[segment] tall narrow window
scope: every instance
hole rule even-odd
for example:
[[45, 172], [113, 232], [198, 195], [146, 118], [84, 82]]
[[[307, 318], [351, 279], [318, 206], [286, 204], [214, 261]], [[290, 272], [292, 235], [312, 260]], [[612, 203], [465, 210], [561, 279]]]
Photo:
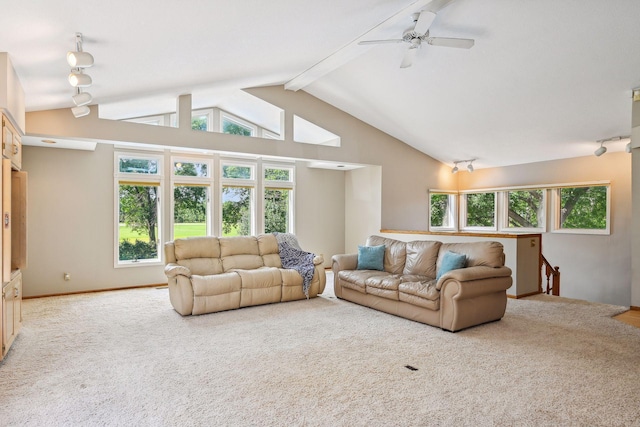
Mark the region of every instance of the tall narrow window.
[[160, 262], [160, 212], [161, 176], [160, 170], [161, 158], [152, 156], [141, 156], [121, 154], [116, 153], [116, 160], [117, 213], [116, 254], [116, 264], [121, 265], [153, 261]]
[[293, 167], [283, 167], [264, 165], [264, 233], [280, 232], [282, 233], [293, 232], [293, 217], [294, 171]]
[[225, 162], [222, 167], [222, 236], [250, 235], [254, 234], [255, 226], [254, 206], [255, 194], [255, 166], [242, 164], [230, 163]]
[[204, 159], [182, 158], [172, 158], [173, 206], [173, 239], [198, 236], [205, 236], [211, 234], [211, 226], [210, 222], [211, 212], [210, 206], [212, 185], [211, 174], [211, 161]]

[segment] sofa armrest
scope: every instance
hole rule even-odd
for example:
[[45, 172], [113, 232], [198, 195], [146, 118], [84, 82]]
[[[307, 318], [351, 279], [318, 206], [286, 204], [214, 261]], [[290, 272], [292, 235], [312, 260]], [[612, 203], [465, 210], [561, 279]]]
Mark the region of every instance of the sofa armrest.
[[164, 271], [165, 275], [170, 278], [173, 278], [179, 275], [184, 276], [190, 278], [191, 274], [190, 270], [186, 267], [174, 263], [170, 263], [165, 266]]
[[357, 265], [358, 255], [356, 254], [341, 254], [332, 256], [332, 269], [335, 275], [340, 271], [347, 270], [353, 270], [357, 269]]
[[496, 267], [498, 268], [483, 266], [475, 266], [473, 267], [464, 268], [452, 270], [442, 275], [436, 286], [439, 291], [447, 280], [454, 280], [460, 282], [469, 282], [479, 280], [502, 277], [510, 277], [512, 273], [511, 269], [507, 267]]
[[316, 265], [320, 265], [324, 263], [324, 259], [323, 255], [316, 255], [313, 260], [313, 264]]

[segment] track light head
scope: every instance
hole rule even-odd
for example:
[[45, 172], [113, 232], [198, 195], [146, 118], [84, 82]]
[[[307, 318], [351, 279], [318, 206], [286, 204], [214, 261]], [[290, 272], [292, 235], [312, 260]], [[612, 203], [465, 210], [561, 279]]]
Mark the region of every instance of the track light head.
[[87, 87], [92, 84], [92, 80], [90, 76], [86, 74], [84, 74], [80, 71], [72, 71], [68, 77], [69, 83], [74, 87]]
[[602, 141], [600, 147], [594, 151], [594, 155], [599, 157], [605, 153], [606, 153], [607, 149], [603, 144], [604, 144], [604, 141]]
[[467, 169], [471, 174], [474, 170], [474, 168], [472, 164], [472, 161], [470, 161], [467, 167]]
[[458, 165], [457, 167], [458, 162], [454, 162], [454, 167], [453, 167], [451, 172], [452, 174], [456, 174], [459, 170]]
[[73, 52], [71, 51], [67, 53], [67, 61], [70, 67], [75, 68], [86, 68], [90, 67], [94, 64], [94, 60], [93, 56], [89, 53], [80, 51], [81, 52]]
[[80, 92], [73, 96], [72, 95], [72, 99], [76, 106], [80, 107], [86, 105], [87, 105], [92, 101], [92, 97], [90, 93], [86, 92]]
[[89, 106], [85, 105], [81, 106], [73, 107], [71, 110], [75, 118], [78, 118], [86, 116], [90, 114], [90, 110]]
[[625, 145], [625, 152], [630, 153], [632, 152], [631, 142], [630, 142]]

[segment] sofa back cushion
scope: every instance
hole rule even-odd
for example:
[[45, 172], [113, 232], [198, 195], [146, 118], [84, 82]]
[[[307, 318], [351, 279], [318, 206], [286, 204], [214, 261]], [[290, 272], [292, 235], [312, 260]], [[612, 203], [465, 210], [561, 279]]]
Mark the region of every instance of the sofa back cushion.
[[438, 241], [414, 241], [406, 243], [406, 260], [403, 272], [404, 275], [415, 275], [426, 276], [432, 279], [436, 277], [436, 264], [438, 257], [440, 247], [442, 243]]
[[268, 267], [272, 267], [281, 268], [282, 266], [281, 259], [279, 253], [279, 249], [278, 242], [274, 234], [268, 233], [270, 234], [262, 234], [257, 236], [258, 246], [260, 255], [262, 256], [264, 265]]
[[504, 259], [503, 244], [493, 241], [483, 241], [481, 242], [457, 243], [443, 243], [440, 247], [436, 268], [439, 269], [441, 264], [443, 255], [448, 251], [466, 255], [467, 259], [466, 264], [467, 267], [479, 266], [498, 267], [504, 266]]
[[406, 243], [398, 240], [373, 235], [368, 238], [366, 244], [368, 246], [372, 246], [385, 245], [384, 267], [384, 271], [393, 274], [402, 274], [405, 266], [406, 256]]
[[220, 246], [219, 239], [215, 237], [193, 237], [186, 239], [176, 239], [173, 244], [176, 263], [189, 268], [192, 274], [199, 275], [203, 275], [218, 274], [223, 272], [222, 264], [220, 258]]
[[264, 266], [263, 258], [260, 253], [257, 237], [253, 236], [238, 236], [232, 237], [220, 238], [220, 255], [224, 272], [235, 269], [256, 269]]

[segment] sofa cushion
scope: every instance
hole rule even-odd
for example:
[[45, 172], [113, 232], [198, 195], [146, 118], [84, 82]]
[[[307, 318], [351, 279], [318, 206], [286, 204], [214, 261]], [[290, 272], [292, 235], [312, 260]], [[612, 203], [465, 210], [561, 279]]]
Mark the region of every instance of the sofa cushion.
[[448, 251], [443, 254], [441, 262], [439, 266], [438, 271], [436, 276], [436, 280], [439, 280], [441, 276], [452, 270], [463, 268], [465, 267], [467, 260], [467, 256], [463, 254], [459, 254], [451, 251]]
[[189, 259], [185, 259], [179, 260], [177, 262], [178, 265], [186, 267], [190, 270], [191, 274], [202, 275], [210, 275], [219, 274], [223, 272], [222, 261], [218, 258], [193, 258]]
[[264, 266], [264, 262], [259, 250], [258, 241], [255, 236], [237, 236], [235, 237], [220, 238], [220, 249], [223, 269], [226, 272], [239, 269], [249, 270], [259, 268]]
[[399, 285], [399, 300], [411, 304], [433, 310], [439, 310], [440, 293], [436, 288], [436, 280], [425, 282], [404, 282]]
[[357, 270], [373, 270], [384, 271], [384, 263], [385, 247], [384, 245], [372, 246], [364, 246], [358, 245], [358, 255]]
[[406, 275], [419, 275], [426, 276], [432, 279], [436, 277], [436, 264], [440, 247], [442, 243], [438, 241], [414, 241], [406, 243], [406, 260], [403, 272]]
[[174, 244], [174, 248], [176, 260], [198, 258], [220, 258], [220, 245], [218, 237], [194, 237], [183, 239], [175, 239]]
[[366, 294], [365, 285], [366, 280], [372, 277], [383, 277], [388, 276], [391, 274], [384, 272], [372, 270], [343, 270], [338, 273], [338, 277], [344, 287], [356, 290]]
[[193, 288], [193, 307], [192, 314], [196, 315], [218, 311], [240, 308], [241, 277], [235, 273], [222, 273], [220, 274], [202, 276], [198, 275], [192, 275], [191, 280]]
[[373, 235], [368, 238], [366, 244], [368, 246], [374, 246], [385, 245], [384, 267], [384, 271], [393, 274], [402, 274], [405, 265], [406, 257], [406, 243], [398, 240]]
[[276, 238], [273, 234], [262, 234], [257, 237], [259, 253], [263, 259], [263, 264], [268, 267], [272, 267], [281, 268], [282, 266], [278, 248], [278, 242]]
[[455, 243], [443, 243], [440, 248], [437, 268], [441, 262], [442, 256], [448, 251], [466, 255], [467, 257], [467, 267], [479, 266], [498, 267], [504, 266], [504, 253], [502, 244], [494, 241], [483, 241], [481, 242]]
[[379, 276], [371, 277], [365, 280], [365, 289], [366, 293], [393, 300], [398, 300], [398, 287], [402, 280], [401, 276], [397, 275], [391, 275], [387, 276]]
[[282, 293], [281, 291], [282, 279], [280, 269], [266, 267], [252, 270], [236, 270], [242, 280], [240, 307], [242, 307], [280, 302]]

